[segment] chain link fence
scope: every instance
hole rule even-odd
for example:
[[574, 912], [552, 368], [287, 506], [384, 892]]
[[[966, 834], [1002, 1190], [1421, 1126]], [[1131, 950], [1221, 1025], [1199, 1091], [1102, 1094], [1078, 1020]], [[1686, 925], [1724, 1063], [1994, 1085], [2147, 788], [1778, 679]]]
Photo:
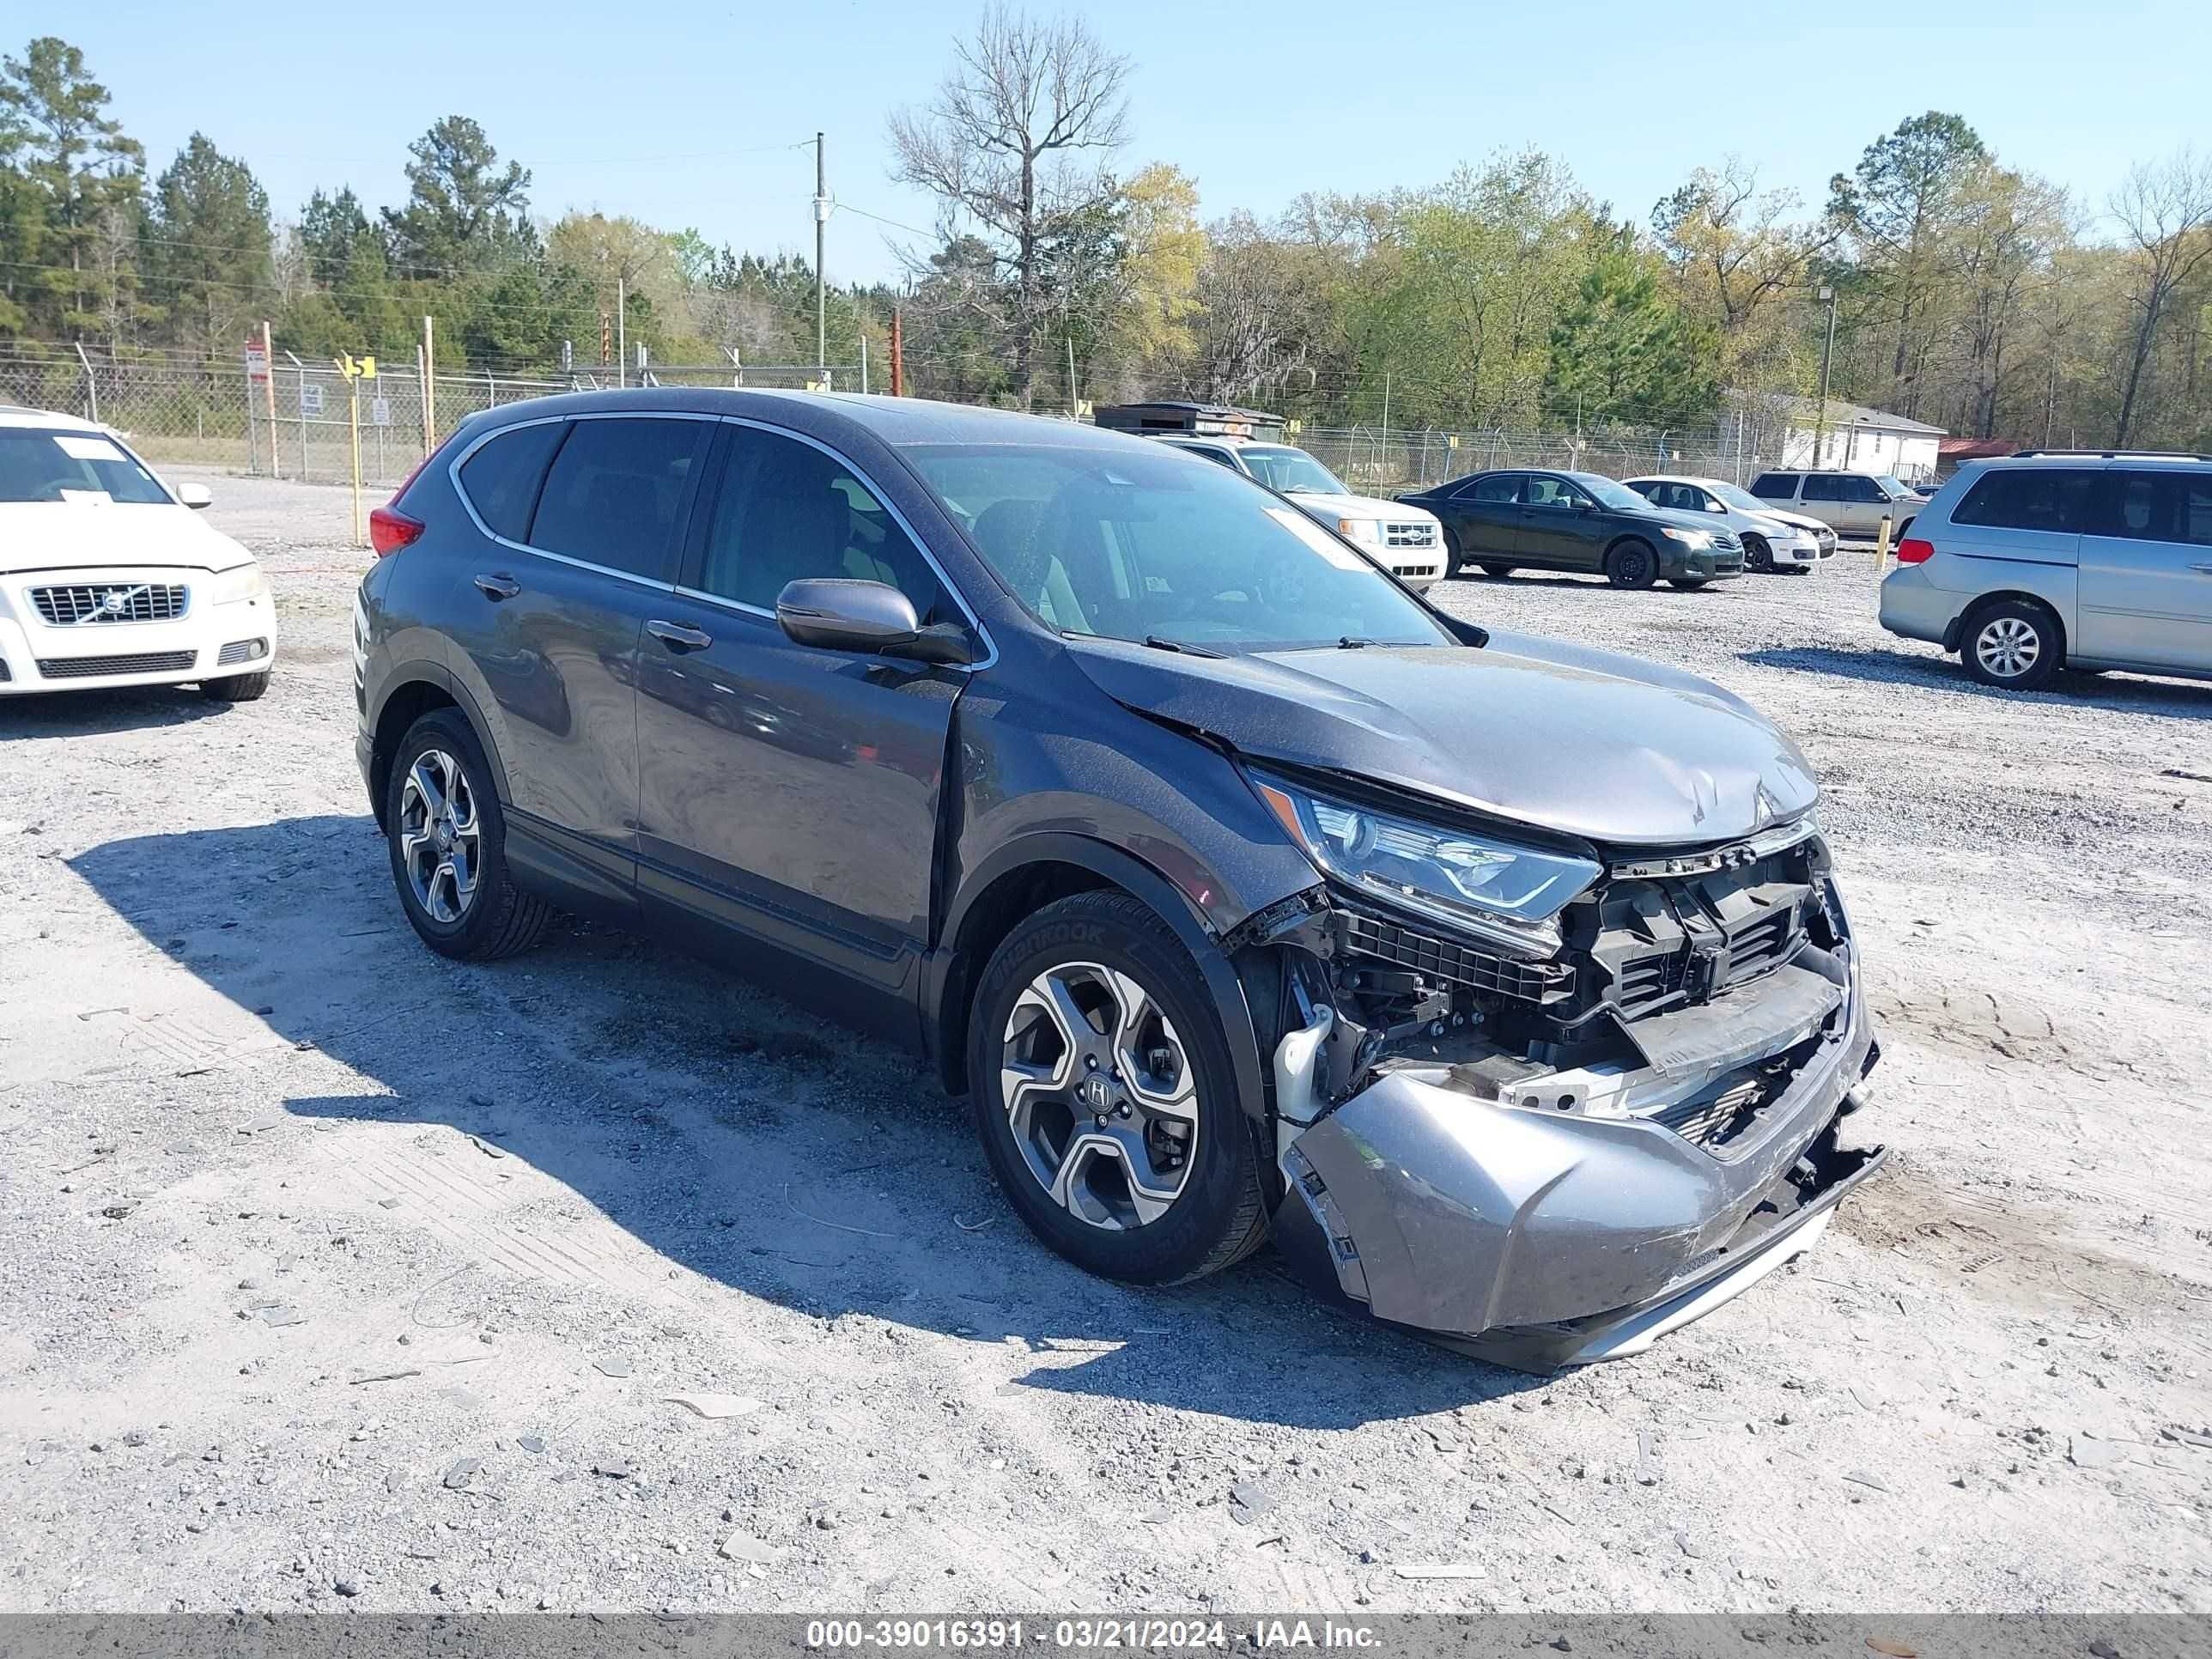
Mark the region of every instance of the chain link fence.
[[[350, 480], [356, 421], [363, 483], [386, 489], [401, 482], [423, 454], [474, 413], [556, 393], [642, 384], [802, 390], [826, 380], [836, 390], [884, 390], [882, 364], [870, 379], [864, 366], [655, 365], [621, 372], [602, 366], [535, 376], [486, 370], [439, 372], [431, 378], [433, 429], [425, 427], [422, 380], [416, 363], [382, 363], [375, 378], [351, 383], [327, 360], [305, 361], [279, 348], [264, 378], [248, 356], [209, 362], [175, 353], [106, 353], [70, 346], [0, 344], [0, 402], [69, 411], [112, 424], [153, 462], [333, 483]], [[1746, 483], [1760, 467], [1764, 434], [1722, 423], [1692, 430], [1632, 428], [1586, 432], [1354, 428], [1304, 429], [1291, 437], [1359, 492], [1386, 496], [1489, 468], [1540, 466], [1587, 471], [1621, 478], [1668, 471]]]

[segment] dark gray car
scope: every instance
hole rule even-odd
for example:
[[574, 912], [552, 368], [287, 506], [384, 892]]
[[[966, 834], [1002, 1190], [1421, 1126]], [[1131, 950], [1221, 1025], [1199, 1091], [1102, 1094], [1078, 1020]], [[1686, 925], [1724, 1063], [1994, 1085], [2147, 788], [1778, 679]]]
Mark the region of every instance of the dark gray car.
[[1433, 611], [1337, 537], [1246, 478], [1098, 428], [908, 400], [660, 389], [550, 398], [472, 418], [379, 514], [356, 618], [360, 760], [408, 920], [434, 951], [487, 959], [532, 944], [556, 904], [682, 941], [935, 1062], [946, 1088], [971, 1095], [979, 1136], [1008, 1199], [1041, 1239], [1094, 1272], [1152, 1284], [1212, 1273], [1273, 1236], [1318, 1286], [1426, 1334], [1535, 1368], [1630, 1353], [1802, 1250], [1880, 1154], [1842, 1145], [1840, 1126], [1875, 1052], [1853, 944], [1800, 752], [1738, 697], [1692, 678], [1577, 646], [1492, 633]]
[[1398, 499], [1435, 514], [1444, 526], [1452, 570], [1471, 562], [1497, 579], [1524, 568], [1604, 575], [1616, 588], [1643, 589], [1662, 579], [1692, 591], [1742, 574], [1745, 557], [1738, 535], [1712, 517], [1663, 509], [1628, 487], [1600, 474], [1537, 469], [1495, 471], [1455, 479]]

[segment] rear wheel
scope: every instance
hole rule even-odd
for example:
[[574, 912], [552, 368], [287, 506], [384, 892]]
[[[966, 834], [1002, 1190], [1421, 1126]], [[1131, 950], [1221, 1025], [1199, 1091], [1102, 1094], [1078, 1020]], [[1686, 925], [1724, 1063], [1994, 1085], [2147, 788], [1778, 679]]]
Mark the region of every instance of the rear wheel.
[[1494, 580], [1504, 580], [1510, 576], [1516, 568], [1511, 564], [1486, 562], [1480, 567], [1486, 575]]
[[2046, 684], [2063, 665], [2063, 640], [2055, 617], [2041, 606], [2024, 600], [2002, 600], [1979, 610], [1968, 622], [1961, 643], [1961, 658], [1969, 674], [1984, 684], [2008, 690], [2033, 690]]
[[1616, 544], [1607, 553], [1604, 568], [1608, 581], [1617, 588], [1638, 591], [1650, 588], [1656, 579], [1658, 568], [1656, 554], [1647, 543], [1630, 538]]
[[1237, 1097], [1232, 1066], [1212, 999], [1182, 943], [1146, 905], [1124, 893], [1079, 893], [1045, 907], [1017, 927], [991, 956], [970, 1012], [969, 1075], [977, 1130], [1006, 1198], [1037, 1237], [1074, 1263], [1102, 1276], [1142, 1284], [1168, 1284], [1199, 1278], [1233, 1263], [1265, 1238], [1266, 1213], [1252, 1125]]
[[1710, 578], [1673, 578], [1668, 580], [1671, 586], [1680, 590], [1692, 592], [1703, 590], [1708, 584]]
[[1458, 575], [1465, 562], [1463, 549], [1455, 532], [1447, 526], [1443, 532], [1447, 575]]
[[392, 874], [408, 919], [422, 941], [444, 956], [464, 960], [486, 960], [524, 951], [539, 941], [552, 913], [544, 901], [514, 886], [504, 857], [504, 821], [489, 765], [471, 727], [458, 710], [441, 708], [422, 717], [411, 726], [398, 748], [387, 790], [386, 822]]

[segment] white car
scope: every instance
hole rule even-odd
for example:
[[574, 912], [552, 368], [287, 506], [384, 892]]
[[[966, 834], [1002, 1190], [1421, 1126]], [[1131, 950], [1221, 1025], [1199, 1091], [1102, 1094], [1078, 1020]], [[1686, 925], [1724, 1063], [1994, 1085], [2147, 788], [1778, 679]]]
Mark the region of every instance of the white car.
[[1246, 475], [1285, 495], [1309, 516], [1347, 538], [1416, 592], [1448, 574], [1448, 556], [1439, 521], [1425, 510], [1398, 501], [1357, 495], [1310, 453], [1294, 446], [1226, 436], [1167, 434], [1158, 440]]
[[262, 568], [242, 546], [195, 517], [210, 496], [198, 485], [172, 489], [137, 457], [112, 428], [59, 414], [0, 404], [0, 696], [99, 688], [193, 684], [216, 702], [248, 702], [264, 695], [274, 659], [276, 630], [271, 597]]
[[1838, 537], [1830, 526], [1812, 517], [1777, 508], [1724, 480], [1675, 475], [1656, 475], [1625, 481], [1627, 486], [1663, 508], [1710, 514], [1736, 534], [1742, 544], [1748, 569], [1796, 573], [1808, 570], [1835, 554]]

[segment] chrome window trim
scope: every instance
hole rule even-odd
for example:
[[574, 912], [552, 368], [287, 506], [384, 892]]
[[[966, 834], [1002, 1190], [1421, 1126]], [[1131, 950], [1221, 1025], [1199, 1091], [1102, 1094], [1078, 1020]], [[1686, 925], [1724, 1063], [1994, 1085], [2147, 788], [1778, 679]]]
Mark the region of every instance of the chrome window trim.
[[479, 435], [454, 456], [445, 469], [455, 493], [478, 532], [496, 544], [661, 592], [667, 592], [775, 622], [775, 611], [672, 582], [641, 576], [501, 536], [485, 522], [462, 482], [459, 470], [477, 451], [497, 437], [531, 427], [574, 421], [613, 419], [677, 419], [746, 427], [809, 445], [839, 464], [873, 496], [906, 534], [955, 602], [984, 647], [982, 657], [971, 664], [947, 665], [972, 672], [990, 667], [1000, 659], [994, 640], [973, 606], [909, 520], [869, 472], [835, 447], [808, 434], [752, 417], [699, 411], [641, 410], [570, 412], [504, 422]]
[[459, 470], [477, 451], [498, 437], [531, 427], [586, 420], [631, 419], [673, 419], [712, 422], [720, 417], [692, 411], [626, 410], [568, 413], [502, 423], [479, 435], [455, 456], [446, 469], [455, 494], [479, 532], [494, 544], [577, 568], [613, 578], [659, 593], [673, 592], [673, 583], [628, 572], [501, 536], [485, 522], [462, 482]]

